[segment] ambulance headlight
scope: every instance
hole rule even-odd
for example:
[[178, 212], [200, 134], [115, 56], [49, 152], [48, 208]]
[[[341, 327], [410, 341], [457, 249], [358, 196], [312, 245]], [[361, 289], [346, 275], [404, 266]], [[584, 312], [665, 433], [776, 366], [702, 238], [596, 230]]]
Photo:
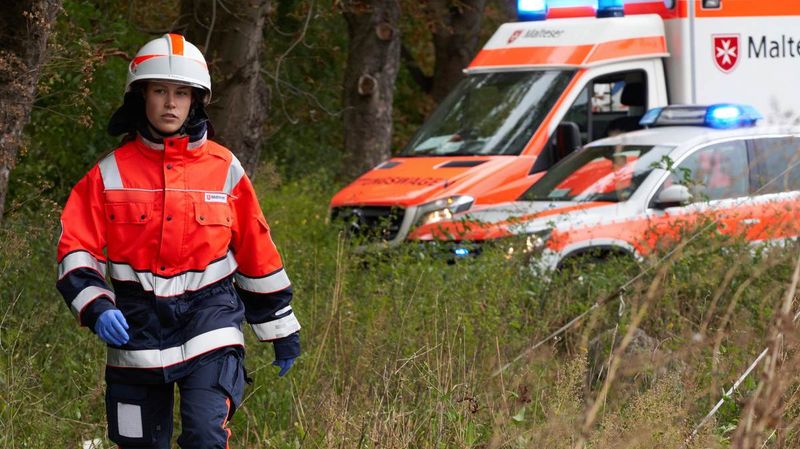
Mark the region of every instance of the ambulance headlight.
[[455, 213], [468, 210], [474, 202], [474, 198], [466, 195], [457, 195], [444, 198], [427, 203], [420, 206], [418, 212], [418, 219], [415, 225], [421, 226], [451, 219]]
[[547, 4], [545, 0], [517, 0], [517, 5], [518, 21], [536, 21], [545, 20], [547, 15]]

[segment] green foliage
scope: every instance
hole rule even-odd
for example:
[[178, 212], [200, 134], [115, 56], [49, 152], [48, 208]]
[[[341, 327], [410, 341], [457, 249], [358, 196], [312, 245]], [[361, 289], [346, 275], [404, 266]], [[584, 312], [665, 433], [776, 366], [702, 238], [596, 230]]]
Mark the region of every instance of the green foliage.
[[[270, 117], [267, 140], [264, 145], [264, 158], [275, 165], [285, 179], [295, 179], [323, 170], [338, 174], [341, 162], [343, 137], [342, 130], [342, 95], [341, 88], [346, 61], [348, 44], [346, 25], [340, 15], [340, 2], [331, 0], [317, 1], [286, 0], [278, 2], [269, 18], [269, 26], [265, 36], [266, 48], [262, 71], [270, 90]], [[392, 152], [396, 153], [405, 145], [435, 106], [431, 97], [423, 92], [410, 75], [406, 65], [402, 61], [395, 85], [394, 98]], [[400, 25], [401, 40], [426, 74], [433, 74], [433, 51], [430, 18], [426, 15], [420, 2], [403, 0], [401, 4], [403, 15]], [[483, 20], [479, 46], [483, 44], [495, 30], [498, 24], [508, 20], [507, 13], [491, 0]]]
[[342, 145], [341, 89], [348, 43], [346, 26], [334, 1], [278, 1], [278, 6], [269, 17], [270, 23], [265, 36], [266, 50], [263, 60], [262, 74], [270, 90], [270, 118], [264, 150], [264, 158], [273, 163], [284, 177], [296, 179], [324, 169], [336, 174], [341, 161]]
[[106, 124], [112, 112], [120, 105], [129, 59], [145, 39], [144, 35], [135, 31], [127, 21], [127, 5], [110, 1], [65, 0], [64, 9], [48, 42], [49, 61], [43, 69], [38, 87], [38, 94], [26, 132], [27, 138], [11, 180], [9, 205], [11, 210], [36, 207], [37, 203], [28, 200], [42, 193], [62, 203], [72, 186], [102, 155], [116, 146], [119, 140], [105, 133]]

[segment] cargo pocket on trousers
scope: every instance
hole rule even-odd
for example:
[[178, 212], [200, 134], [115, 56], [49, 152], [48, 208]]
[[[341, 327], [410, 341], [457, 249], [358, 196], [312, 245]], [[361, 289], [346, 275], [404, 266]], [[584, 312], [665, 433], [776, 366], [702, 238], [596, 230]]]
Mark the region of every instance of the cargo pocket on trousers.
[[159, 400], [149, 393], [146, 385], [109, 384], [106, 393], [106, 407], [108, 423], [109, 439], [120, 445], [128, 444], [145, 445], [152, 445], [156, 443], [160, 429], [160, 423], [156, 421], [159, 415]]
[[237, 354], [228, 354], [223, 359], [218, 381], [220, 386], [225, 392], [230, 399], [231, 404], [228, 414], [228, 420], [230, 420], [235, 412], [241, 404], [244, 394], [245, 379], [242, 359]]

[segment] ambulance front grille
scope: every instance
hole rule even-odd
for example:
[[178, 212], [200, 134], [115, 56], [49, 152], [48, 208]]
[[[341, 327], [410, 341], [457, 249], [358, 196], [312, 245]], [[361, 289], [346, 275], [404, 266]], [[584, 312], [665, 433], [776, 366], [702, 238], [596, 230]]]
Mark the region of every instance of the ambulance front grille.
[[352, 238], [363, 239], [369, 241], [390, 241], [397, 237], [405, 214], [405, 209], [399, 207], [383, 206], [349, 206], [333, 208], [331, 218], [333, 223], [339, 223]]

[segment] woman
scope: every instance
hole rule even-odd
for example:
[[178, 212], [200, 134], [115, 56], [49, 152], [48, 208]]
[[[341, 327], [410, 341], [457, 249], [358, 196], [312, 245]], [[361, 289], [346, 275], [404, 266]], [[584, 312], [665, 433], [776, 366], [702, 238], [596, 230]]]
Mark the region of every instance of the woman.
[[[300, 352], [299, 325], [290, 305], [293, 292], [250, 181], [235, 156], [227, 149], [207, 139], [214, 133], [204, 109], [211, 96], [210, 76], [202, 53], [180, 35], [169, 34], [145, 44], [129, 66], [123, 106], [112, 117], [108, 127], [111, 135], [127, 134], [123, 144], [93, 167], [73, 189], [62, 215], [62, 234], [58, 244], [59, 278], [57, 286], [81, 325], [91, 328], [108, 346], [106, 374], [106, 405], [110, 439], [122, 447], [170, 448], [174, 383], [180, 387], [182, 430], [178, 443], [183, 448], [226, 448], [230, 432], [225, 426], [242, 400], [245, 379], [242, 322], [246, 317], [260, 340], [273, 342], [280, 377], [286, 373]], [[105, 282], [105, 268], [109, 269], [113, 292]]]

